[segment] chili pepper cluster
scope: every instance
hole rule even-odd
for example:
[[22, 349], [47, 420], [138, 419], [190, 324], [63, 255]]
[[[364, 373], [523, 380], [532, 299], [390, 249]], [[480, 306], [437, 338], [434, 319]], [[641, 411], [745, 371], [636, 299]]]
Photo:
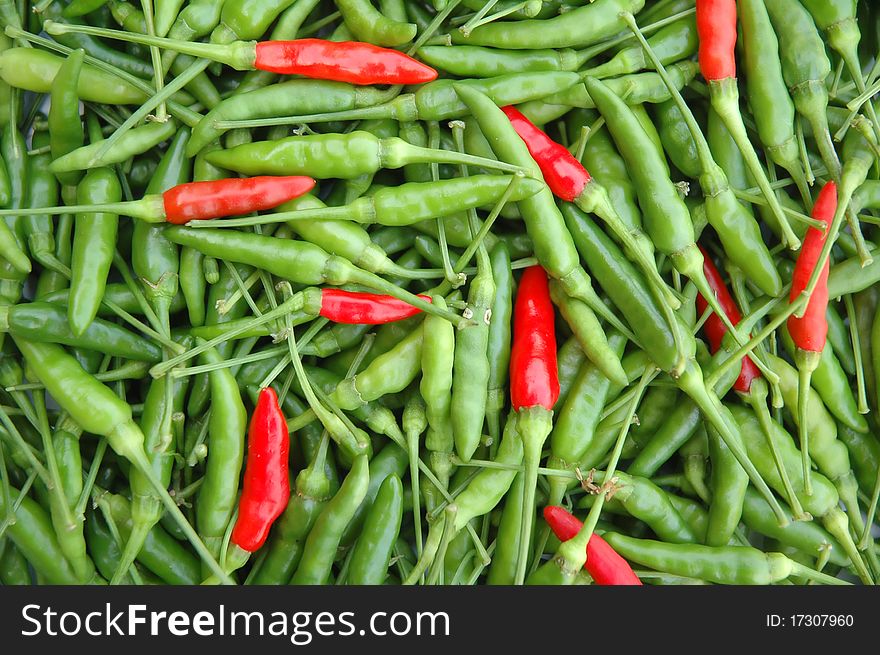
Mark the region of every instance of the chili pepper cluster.
[[875, 535], [880, 487], [880, 260], [876, 260], [880, 203], [880, 129], [873, 97], [880, 91], [880, 10], [869, 0], [607, 0], [579, 1], [157, 0], [0, 1], [0, 581], [4, 584], [493, 584], [874, 584], [880, 573]]

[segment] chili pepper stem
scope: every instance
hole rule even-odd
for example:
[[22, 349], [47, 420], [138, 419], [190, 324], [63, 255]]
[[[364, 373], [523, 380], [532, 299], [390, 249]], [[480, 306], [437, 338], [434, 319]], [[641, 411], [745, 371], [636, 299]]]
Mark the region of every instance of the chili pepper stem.
[[444, 510], [444, 528], [442, 533], [441, 540], [425, 583], [431, 585], [437, 585], [444, 571], [444, 564], [448, 547], [456, 533], [455, 527], [455, 520], [458, 510], [458, 506], [451, 502]]
[[790, 560], [790, 565], [792, 569], [792, 575], [798, 575], [807, 579], [813, 581], [823, 584], [832, 585], [850, 585], [851, 583], [813, 569], [793, 560]]
[[204, 71], [210, 63], [206, 61], [195, 63], [180, 75], [174, 78], [169, 84], [164, 86], [126, 119], [109, 137], [102, 142], [100, 147], [94, 154], [89, 163], [90, 167], [98, 164], [128, 130], [139, 124], [148, 114], [154, 108], [163, 106], [165, 101]]
[[111, 586], [122, 584], [124, 578], [129, 572], [132, 567], [134, 562], [142, 547], [152, 526], [139, 522], [133, 524], [130, 534], [118, 563], [117, 567], [110, 581]]
[[151, 368], [150, 373], [154, 378], [160, 377], [178, 365], [230, 339], [236, 335], [255, 327], [275, 320], [283, 316], [287, 313], [296, 311], [303, 308], [305, 303], [305, 297], [303, 292], [298, 292], [286, 300], [276, 308], [250, 321], [245, 321], [229, 331], [162, 362]]
[[809, 451], [808, 419], [807, 414], [809, 398], [811, 376], [818, 366], [820, 361], [821, 353], [805, 350], [798, 348], [795, 357], [798, 373], [798, 405], [797, 409], [798, 415], [800, 446], [802, 457], [804, 481], [804, 492], [807, 496], [812, 495], [811, 462]]
[[658, 300], [674, 310], [681, 306], [681, 301], [668, 286], [659, 273], [653, 255], [653, 247], [646, 235], [640, 230], [635, 234], [628, 229], [615, 210], [605, 189], [592, 179], [574, 201], [575, 205], [587, 213], [594, 213], [603, 220], [622, 243], [629, 256], [635, 260], [659, 295]]
[[725, 444], [746, 472], [753, 484], [771, 508], [781, 528], [789, 523], [788, 517], [769, 487], [749, 458], [741, 440], [728, 420], [722, 413], [720, 401], [709, 389], [698, 365], [692, 360], [683, 374], [675, 382], [695, 403], [709, 422], [715, 427]]
[[791, 507], [794, 519], [800, 521], [807, 521], [812, 519], [811, 515], [804, 510], [795, 492], [789, 475], [775, 441], [772, 437], [772, 420], [767, 405], [768, 390], [766, 381], [760, 378], [753, 379], [748, 394], [742, 394], [753, 409], [762, 429], [784, 487], [786, 499]]
[[737, 145], [751, 173], [767, 201], [769, 206], [779, 223], [783, 238], [791, 250], [800, 249], [800, 241], [793, 231], [778, 198], [772, 189], [766, 173], [749, 139], [739, 111], [739, 94], [735, 77], [723, 79], [709, 81], [710, 99], [712, 106], [724, 123]]
[[218, 44], [184, 41], [122, 31], [81, 25], [74, 25], [47, 20], [43, 24], [44, 31], [54, 36], [72, 33], [77, 33], [119, 40], [132, 43], [174, 50], [180, 53], [207, 59], [227, 65], [237, 70], [252, 70], [256, 59], [255, 41], [235, 41], [229, 44]]
[[433, 563], [435, 559], [444, 534], [445, 534], [446, 514], [444, 513], [430, 526], [422, 553], [409, 575], [402, 583], [404, 585], [412, 585], [417, 584], [424, 574]]
[[74, 205], [37, 208], [7, 209], [0, 210], [0, 216], [29, 216], [49, 214], [56, 215], [71, 213], [110, 213], [130, 216], [150, 222], [163, 222], [165, 213], [162, 196], [157, 194], [149, 194], [140, 200], [126, 201], [96, 205]]
[[864, 584], [873, 585], [874, 581], [865, 563], [861, 553], [854, 542], [849, 529], [849, 523], [845, 513], [841, 508], [834, 506], [822, 518], [823, 527], [834, 537], [838, 540], [854, 567], [858, 576]]
[[880, 499], [880, 466], [878, 468], [870, 500], [866, 515], [865, 525], [858, 546], [859, 550], [866, 550], [872, 545], [873, 539], [871, 535], [871, 531], [876, 515], [878, 503]]
[[527, 571], [532, 529], [535, 511], [535, 497], [539, 465], [544, 444], [552, 429], [553, 412], [541, 406], [534, 406], [520, 409], [517, 413], [517, 429], [523, 441], [523, 462], [524, 468], [522, 517], [518, 557], [514, 584], [523, 585]]

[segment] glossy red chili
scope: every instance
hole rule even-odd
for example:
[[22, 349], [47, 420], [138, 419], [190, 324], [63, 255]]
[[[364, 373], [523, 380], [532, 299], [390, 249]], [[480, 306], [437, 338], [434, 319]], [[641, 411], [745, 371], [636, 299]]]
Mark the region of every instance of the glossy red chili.
[[247, 178], [229, 178], [220, 180], [185, 183], [173, 187], [162, 194], [166, 222], [177, 224], [183, 224], [191, 220], [209, 219], [248, 213], [273, 208], [308, 192], [315, 187], [315, 180], [305, 176], [258, 176]]
[[363, 42], [336, 42], [318, 39], [301, 39], [289, 41], [269, 41], [257, 43], [254, 67], [258, 69], [283, 74], [296, 74], [314, 78], [346, 82], [359, 85], [384, 84], [402, 85], [419, 84], [434, 80], [437, 76], [436, 70], [399, 51]]
[[[335, 288], [322, 288], [321, 293], [321, 303], [320, 316], [327, 318], [337, 323], [358, 324], [382, 324], [405, 319], [422, 311], [405, 302], [387, 295], [362, 292], [353, 292]], [[431, 302], [431, 297], [426, 295], [418, 296], [427, 302]]]
[[249, 425], [247, 458], [241, 497], [239, 501], [238, 516], [231, 535], [231, 541], [245, 551], [254, 552], [264, 544], [273, 523], [286, 508], [290, 495], [290, 489], [288, 469], [289, 441], [287, 426], [275, 392], [270, 386], [261, 390]]
[[736, 77], [736, 66], [734, 52], [737, 36], [737, 14], [735, 0], [696, 0], [696, 18], [699, 41], [699, 61], [701, 72], [707, 81], [712, 81]]
[[[598, 585], [642, 585], [641, 581], [626, 561], [600, 536], [594, 533], [590, 538], [587, 547], [587, 557], [584, 567]], [[583, 525], [581, 521], [562, 507], [554, 506], [546, 506], [543, 511], [544, 518], [558, 539], [565, 541], [572, 539], [577, 535]]]
[[502, 108], [517, 133], [526, 145], [530, 153], [539, 167], [547, 185], [556, 196], [566, 201], [572, 202], [577, 198], [592, 179], [589, 173], [579, 161], [563, 146], [553, 140], [513, 106], [507, 106]]
[[[738, 324], [742, 317], [734, 299], [733, 299], [712, 259], [702, 246], [699, 246], [704, 258], [704, 272], [709, 286], [715, 295], [720, 305], [734, 326]], [[721, 348], [724, 337], [728, 330], [720, 318], [713, 312], [704, 323], [703, 330], [707, 336], [712, 354], [716, 352]], [[762, 374], [749, 356], [743, 358], [740, 374], [734, 385], [734, 389], [739, 392], [746, 393], [750, 391], [752, 381]], [[708, 304], [702, 295], [698, 294], [696, 300], [697, 311], [700, 316], [706, 311]]]
[[[805, 288], [816, 266], [827, 235], [827, 231], [837, 208], [837, 187], [833, 181], [829, 181], [822, 188], [812, 211], [812, 217], [825, 223], [826, 230], [810, 227], [805, 236], [792, 276], [790, 301], [794, 301]], [[788, 318], [787, 325], [791, 337], [798, 349], [811, 352], [820, 352], [824, 349], [828, 327], [826, 317], [828, 301], [828, 289], [829, 261], [826, 260], [818, 282], [808, 302], [806, 310], [801, 318], [792, 315]]]
[[557, 364], [557, 353], [554, 324], [554, 309], [550, 296], [547, 274], [541, 266], [536, 265], [525, 269], [517, 290], [512, 327], [512, 344], [510, 362], [510, 378], [511, 398], [514, 411], [528, 407], [540, 406], [552, 411], [560, 392]]

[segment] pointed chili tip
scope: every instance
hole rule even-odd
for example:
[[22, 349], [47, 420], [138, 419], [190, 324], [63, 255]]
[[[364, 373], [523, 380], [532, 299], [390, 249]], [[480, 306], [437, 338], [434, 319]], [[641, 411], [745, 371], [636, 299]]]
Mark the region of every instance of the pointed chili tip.
[[509, 120], [512, 126], [528, 148], [530, 154], [537, 164], [547, 185], [555, 196], [569, 202], [575, 201], [592, 179], [585, 167], [561, 144], [553, 140], [515, 107], [508, 105], [501, 108]]
[[551, 506], [544, 507], [543, 512], [544, 518], [556, 537], [562, 541], [566, 541], [575, 537], [582, 526], [582, 522], [572, 514], [560, 506]]

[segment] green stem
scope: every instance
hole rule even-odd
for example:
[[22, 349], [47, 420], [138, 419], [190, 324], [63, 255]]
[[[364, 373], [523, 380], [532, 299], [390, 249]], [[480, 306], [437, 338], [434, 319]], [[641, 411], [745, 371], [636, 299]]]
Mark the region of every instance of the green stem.
[[767, 405], [767, 399], [768, 395], [766, 381], [758, 379], [752, 381], [749, 393], [745, 396], [747, 401], [752, 407], [758, 420], [774, 461], [785, 491], [786, 499], [791, 507], [795, 520], [810, 520], [811, 516], [805, 512], [796, 493], [775, 440], [772, 436], [773, 432], [772, 421]]
[[848, 585], [852, 584], [846, 581], [813, 569], [793, 560], [789, 560], [793, 569], [792, 574], [801, 576], [809, 580], [829, 585]]
[[[160, 115], [165, 113], [165, 101], [204, 71], [210, 63], [207, 59], [192, 65], [180, 75], [176, 77], [148, 100], [137, 110], [131, 114], [119, 128], [103, 142], [101, 146], [91, 159], [90, 166], [96, 165], [112, 148], [126, 132], [141, 122], [153, 108], [159, 107], [157, 114], [157, 122]], [[164, 120], [169, 120], [166, 115]]]
[[[123, 80], [136, 87], [148, 96], [156, 93], [156, 89], [143, 80], [101, 60], [86, 54], [84, 58], [84, 63], [94, 66]], [[31, 43], [41, 46], [64, 55], [69, 55], [74, 50], [52, 40], [32, 34], [8, 25], [5, 30], [7, 35], [26, 40]], [[185, 106], [175, 102], [168, 102], [167, 104], [173, 115], [189, 127], [193, 127], [202, 119], [202, 115]]]
[[777, 218], [784, 239], [792, 250], [797, 250], [800, 246], [800, 241], [793, 231], [778, 198], [771, 188], [765, 171], [749, 139], [739, 111], [739, 96], [735, 78], [726, 78], [717, 82], [710, 82], [710, 99], [712, 106], [721, 118], [741, 153], [749, 170], [762, 192], [771, 210]]
[[230, 339], [236, 335], [262, 324], [268, 323], [283, 316], [288, 312], [295, 311], [302, 308], [303, 298], [302, 293], [297, 293], [286, 300], [274, 310], [266, 313], [261, 316], [245, 322], [226, 333], [207, 341], [156, 365], [150, 369], [151, 376], [155, 378], [160, 377], [178, 365]]
[[[150, 46], [150, 47], [169, 49], [198, 58], [204, 58], [227, 65], [237, 70], [252, 70], [255, 56], [254, 42], [235, 41], [229, 44], [219, 44], [183, 41], [144, 34], [80, 25], [74, 25], [47, 20], [43, 25], [43, 29], [52, 36], [73, 33], [77, 33], [118, 40]], [[160, 55], [157, 70], [162, 71]]]
[[860, 336], [858, 328], [852, 296], [848, 294], [843, 297], [847, 315], [855, 365], [858, 411], [862, 414], [866, 414], [870, 411], [867, 401], [867, 397], [865, 377], [860, 341]]
[[[161, 53], [158, 47], [151, 45], [150, 50], [152, 66], [154, 71], [154, 85], [158, 93], [162, 94], [164, 83], [164, 69], [161, 62]], [[153, 8], [153, 4], [152, 0], [141, 0], [141, 3], [147, 35], [151, 37], [155, 37], [155, 29]], [[155, 118], [157, 122], [164, 122], [168, 120], [166, 107], [164, 103], [164, 99], [160, 99]]]

